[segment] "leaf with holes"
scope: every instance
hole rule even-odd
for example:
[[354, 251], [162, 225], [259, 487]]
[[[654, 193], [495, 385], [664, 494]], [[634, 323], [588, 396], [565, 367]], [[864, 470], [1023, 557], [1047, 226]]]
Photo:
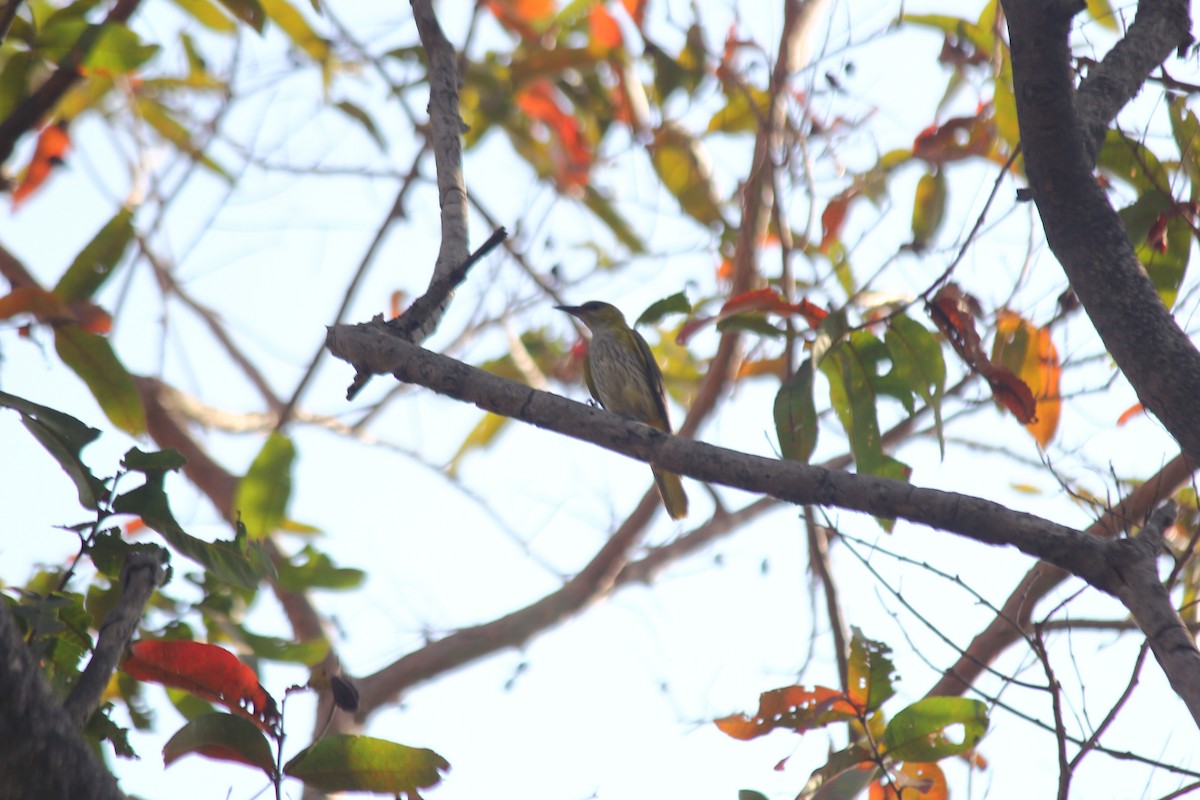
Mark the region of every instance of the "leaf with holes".
[[186, 640], [141, 640], [131, 644], [120, 669], [135, 679], [182, 689], [203, 699], [221, 704], [254, 723], [267, 732], [277, 736], [280, 719], [275, 701], [260, 684], [253, 670], [228, 651], [216, 645]]
[[868, 639], [863, 635], [861, 630], [856, 627], [852, 629], [852, 638], [848, 663], [848, 693], [853, 702], [867, 713], [874, 711], [894, 694], [893, 678], [895, 673], [895, 668], [889, 656], [891, 649], [886, 644]]
[[780, 728], [802, 733], [836, 723], [860, 718], [860, 710], [843, 692], [825, 687], [811, 687], [793, 686], [761, 693], [758, 712], [753, 716], [738, 714], [715, 720], [715, 724], [723, 732], [736, 739], [747, 740], [759, 737]]
[[963, 754], [974, 748], [986, 731], [989, 723], [987, 705], [975, 699], [948, 697], [931, 697], [920, 700], [897, 713], [884, 730], [884, 744], [886, 755], [901, 761], [927, 762]]

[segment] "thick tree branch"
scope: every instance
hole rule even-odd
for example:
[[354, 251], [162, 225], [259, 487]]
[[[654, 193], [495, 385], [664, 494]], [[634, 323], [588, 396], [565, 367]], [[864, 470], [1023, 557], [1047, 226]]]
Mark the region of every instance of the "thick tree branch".
[[[1009, 26], [1017, 109], [1027, 174], [1049, 243], [1106, 347], [1147, 408], [1157, 416], [1193, 462], [1200, 463], [1200, 425], [1195, 424], [1195, 403], [1200, 394], [1200, 355], [1161, 302], [1103, 189], [1092, 176], [1087, 137], [1076, 114], [1068, 37], [1072, 16], [1083, 6], [1070, 0], [1007, 0], [1004, 4]], [[1179, 45], [1187, 40], [1186, 28], [1177, 31]]]
[[1140, 90], [1153, 69], [1191, 40], [1188, 0], [1140, 0], [1135, 19], [1125, 34], [1102, 60], [1090, 70], [1086, 79], [1081, 82], [1076, 99], [1076, 109], [1085, 133], [1089, 159], [1093, 163], [1106, 134], [1108, 126], [1118, 113]]
[[[1185, 629], [1176, 614], [1169, 630], [1163, 616], [1171, 602], [1165, 588], [1129, 571], [1130, 553], [1125, 540], [1107, 541], [981, 498], [913, 486], [907, 483], [746, 454], [674, 436], [596, 408], [518, 384], [409, 343], [389, 334], [381, 318], [364, 325], [331, 327], [327, 339], [332, 354], [353, 364], [359, 373], [391, 373], [404, 382], [415, 383], [497, 414], [515, 418], [703, 481], [772, 496], [798, 505], [816, 504], [909, 521], [958, 534], [984, 544], [1013, 547], [1073, 573], [1096, 588], [1124, 599], [1133, 589], [1144, 594], [1136, 603], [1126, 602], [1139, 626], [1153, 640]], [[1154, 646], [1164, 671], [1200, 665], [1200, 655], [1193, 642], [1172, 640], [1169, 644]], [[1200, 690], [1193, 692], [1185, 676], [1168, 676], [1200, 724]]]
[[78, 729], [52, 692], [20, 634], [7, 603], [0, 602], [0, 699], [0, 793], [8, 800], [44, 800], [48, 798], [93, 798], [97, 800], [124, 800], [114, 778], [103, 766], [85, 743]]
[[154, 591], [165, 582], [167, 554], [165, 550], [156, 547], [131, 553], [122, 570], [122, 597], [107, 616], [101, 628], [90, 660], [63, 704], [64, 710], [78, 728], [82, 728], [90, 716], [99, 706], [104, 692], [125, 648], [131, 640], [142, 618], [146, 605]]
[[[975, 637], [959, 659], [928, 692], [926, 696], [946, 696], [962, 694], [1000, 653], [1031, 630], [1032, 614], [1036, 604], [1071, 575], [1068, 571], [1040, 561], [1020, 581], [991, 623]], [[1122, 501], [1110, 509], [1085, 531], [1088, 535], [1111, 538], [1132, 530], [1150, 515], [1151, 510], [1186, 484], [1195, 468], [1180, 454], [1167, 464], [1154, 476], [1137, 487]]]

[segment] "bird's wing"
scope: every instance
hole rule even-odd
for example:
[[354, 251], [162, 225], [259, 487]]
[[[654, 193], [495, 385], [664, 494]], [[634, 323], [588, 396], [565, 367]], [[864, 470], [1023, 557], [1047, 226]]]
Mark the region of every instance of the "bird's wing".
[[[641, 335], [631, 328], [634, 338], [637, 343], [640, 355], [645, 365], [645, 373], [650, 379], [650, 386], [654, 399], [656, 408], [660, 416], [661, 429], [669, 433], [671, 429], [665, 397], [665, 392], [662, 373], [648, 344]], [[653, 425], [655, 421], [646, 420]]]

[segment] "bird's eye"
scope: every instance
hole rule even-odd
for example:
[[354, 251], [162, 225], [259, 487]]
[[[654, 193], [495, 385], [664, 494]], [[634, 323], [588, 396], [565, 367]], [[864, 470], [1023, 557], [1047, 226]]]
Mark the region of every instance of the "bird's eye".
[[588, 311], [595, 311], [599, 309], [601, 304], [597, 301], [590, 301], [583, 304], [582, 308]]

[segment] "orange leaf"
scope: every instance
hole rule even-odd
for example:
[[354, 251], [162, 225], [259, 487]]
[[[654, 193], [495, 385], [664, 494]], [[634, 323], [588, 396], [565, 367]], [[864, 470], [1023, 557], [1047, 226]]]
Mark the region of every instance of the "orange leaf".
[[1142, 403], [1137, 403], [1132, 406], [1121, 414], [1117, 421], [1117, 427], [1122, 426], [1135, 416], [1145, 411], [1144, 407]]
[[736, 380], [763, 375], [769, 375], [782, 378], [787, 365], [787, 357], [782, 356], [762, 359], [742, 362], [737, 371]]
[[857, 190], [851, 188], [832, 198], [821, 215], [822, 237], [820, 245], [820, 252], [824, 254], [828, 252], [832, 245], [840, 239], [841, 230], [845, 220], [850, 202], [857, 194]]
[[70, 144], [65, 119], [45, 128], [40, 132], [32, 159], [23, 177], [13, 193], [12, 200], [14, 209], [43, 184], [54, 167], [62, 163]]
[[254, 722], [269, 733], [278, 734], [279, 714], [274, 700], [259, 683], [254, 672], [229, 651], [214, 645], [191, 641], [141, 640], [131, 644], [120, 669], [137, 680], [154, 682], [184, 690], [201, 698], [219, 703]]
[[856, 719], [860, 716], [858, 708], [840, 691], [825, 687], [806, 688], [799, 686], [793, 686], [762, 693], [759, 708], [754, 718], [740, 713], [714, 721], [721, 731], [734, 738], [746, 740], [764, 735], [777, 728], [789, 729], [801, 733], [834, 722]]
[[944, 773], [936, 763], [910, 763], [906, 762], [889, 770], [892, 779], [886, 787], [879, 781], [875, 781], [870, 785], [869, 800], [946, 800], [948, 796], [948, 788]]
[[1037, 406], [1033, 421], [1022, 420], [1041, 447], [1046, 447], [1053, 438], [1056, 432], [1062, 405], [1060, 389], [1061, 365], [1049, 329], [1038, 327], [1011, 312], [1001, 311], [998, 317], [992, 360], [1014, 373], [1028, 388]]
[[535, 82], [518, 93], [516, 100], [518, 108], [533, 120], [542, 124], [551, 134], [555, 175], [560, 187], [581, 187], [587, 184], [589, 171], [594, 159], [591, 146], [587, 141], [577, 120], [560, 106], [557, 97], [557, 91], [549, 81], [543, 79]]
[[592, 7], [589, 13], [588, 20], [591, 36], [588, 49], [603, 53], [607, 53], [620, 47], [624, 41], [617, 22], [602, 4], [597, 4]]
[[75, 317], [69, 306], [53, 293], [37, 286], [20, 286], [15, 288], [8, 294], [0, 297], [0, 319], [7, 319], [20, 314], [28, 314], [34, 316], [40, 323], [56, 323], [74, 321]]
[[648, 0], [622, 0], [622, 4], [629, 15], [639, 29], [641, 29], [644, 23], [645, 15], [648, 4]]
[[555, 0], [487, 0], [487, 7], [502, 25], [528, 40], [536, 39], [539, 32], [556, 12]]

